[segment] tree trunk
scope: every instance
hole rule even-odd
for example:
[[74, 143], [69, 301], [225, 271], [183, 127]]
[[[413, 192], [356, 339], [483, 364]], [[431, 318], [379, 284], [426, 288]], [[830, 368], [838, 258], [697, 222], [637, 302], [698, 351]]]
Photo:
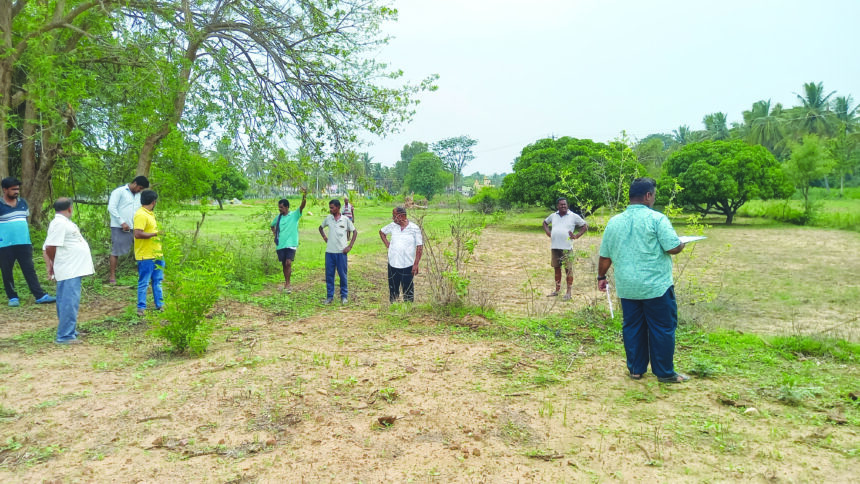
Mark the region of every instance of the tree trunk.
[[137, 175], [141, 175], [149, 177], [151, 169], [153, 155], [157, 146], [178, 124], [183, 115], [188, 90], [190, 86], [189, 80], [199, 46], [201, 42], [194, 42], [189, 45], [186, 51], [184, 60], [185, 62], [180, 72], [179, 77], [182, 87], [176, 94], [173, 101], [173, 112], [155, 132], [147, 136], [138, 158]]
[[733, 221], [733, 219], [735, 212], [729, 212], [727, 215], [726, 221], [726, 225], [731, 225]]

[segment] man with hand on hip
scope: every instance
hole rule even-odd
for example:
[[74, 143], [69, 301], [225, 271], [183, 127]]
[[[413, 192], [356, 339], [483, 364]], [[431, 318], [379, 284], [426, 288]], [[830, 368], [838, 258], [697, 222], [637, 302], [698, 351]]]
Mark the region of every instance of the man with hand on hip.
[[[388, 249], [388, 279], [390, 299], [392, 303], [398, 300], [402, 288], [404, 302], [414, 302], [414, 289], [413, 280], [419, 271], [419, 264], [423, 251], [423, 239], [420, 227], [407, 219], [407, 210], [403, 207], [396, 207], [392, 213], [393, 222], [382, 228], [379, 232], [382, 241]], [[390, 242], [387, 236], [391, 237]]]
[[[549, 215], [543, 222], [543, 229], [547, 236], [551, 238], [551, 264], [555, 271], [555, 289], [547, 296], [554, 297], [559, 294], [561, 282], [561, 269], [563, 264], [566, 272], [567, 291], [564, 297], [565, 301], [570, 300], [573, 280], [573, 266], [572, 241], [583, 236], [588, 228], [586, 222], [578, 215], [569, 210], [567, 199], [562, 197], [557, 200], [557, 211]], [[577, 233], [572, 231], [578, 227]]]

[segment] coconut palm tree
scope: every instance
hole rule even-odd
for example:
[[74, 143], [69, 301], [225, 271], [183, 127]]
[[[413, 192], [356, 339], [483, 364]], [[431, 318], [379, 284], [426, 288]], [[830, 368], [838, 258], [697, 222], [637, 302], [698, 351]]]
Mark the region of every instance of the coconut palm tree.
[[753, 104], [751, 110], [743, 112], [746, 139], [748, 143], [762, 145], [778, 157], [785, 151], [786, 141], [786, 123], [782, 115], [782, 105], [778, 103], [771, 109], [771, 100], [760, 100]]
[[724, 140], [729, 138], [729, 131], [727, 125], [727, 117], [725, 113], [719, 112], [704, 115], [703, 122], [709, 140]]
[[822, 135], [828, 135], [834, 132], [833, 114], [830, 110], [829, 98], [836, 92], [832, 91], [825, 95], [824, 92], [823, 83], [804, 83], [804, 94], [802, 95], [795, 93], [798, 99], [801, 103], [800, 110], [801, 115], [797, 124], [798, 129], [803, 133]]

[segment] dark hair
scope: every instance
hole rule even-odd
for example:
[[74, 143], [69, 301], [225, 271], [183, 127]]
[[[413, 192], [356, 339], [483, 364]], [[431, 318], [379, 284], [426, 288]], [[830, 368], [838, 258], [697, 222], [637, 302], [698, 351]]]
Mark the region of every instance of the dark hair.
[[641, 199], [648, 193], [655, 193], [656, 188], [656, 184], [655, 180], [649, 177], [642, 177], [640, 178], [636, 178], [631, 184], [629, 190], [629, 198], [632, 200], [637, 199], [635, 200]]
[[406, 209], [402, 206], [398, 206], [394, 208], [394, 211], [399, 214], [406, 215], [407, 215], [407, 213]]
[[55, 212], [61, 212], [67, 210], [72, 206], [72, 200], [67, 197], [61, 197], [56, 200], [53, 205]]
[[154, 202], [158, 199], [158, 194], [153, 190], [143, 190], [140, 195], [140, 202], [142, 206], [149, 205]]
[[329, 205], [334, 205], [339, 208], [341, 207], [341, 203], [339, 199], [332, 199], [329, 203]]
[[560, 201], [564, 200], [566, 202], [568, 201], [566, 197], [562, 196], [562, 197], [557, 198], [556, 203], [556, 207]]
[[14, 177], [7, 177], [2, 180], [2, 182], [0, 182], [0, 187], [1, 185], [3, 189], [6, 189], [11, 188], [16, 186], [20, 186], [22, 182], [18, 179]]
[[286, 199], [280, 199], [278, 202], [279, 205], [283, 205], [284, 207], [289, 208], [290, 206], [290, 204], [288, 200]]
[[141, 175], [134, 178], [133, 181], [136, 185], [144, 189], [149, 188], [150, 184], [148, 179], [147, 178], [147, 177]]

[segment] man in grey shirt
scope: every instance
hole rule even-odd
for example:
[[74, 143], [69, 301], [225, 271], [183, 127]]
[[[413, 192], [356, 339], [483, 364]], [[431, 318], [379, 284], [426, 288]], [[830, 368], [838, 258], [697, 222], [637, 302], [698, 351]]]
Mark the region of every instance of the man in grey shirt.
[[110, 216], [111, 238], [111, 250], [109, 260], [109, 284], [116, 284], [116, 270], [118, 257], [129, 253], [133, 246], [134, 239], [132, 231], [134, 214], [140, 206], [139, 197], [140, 192], [149, 187], [149, 180], [144, 176], [137, 176], [131, 183], [119, 187], [113, 190], [109, 198], [108, 209]]
[[[342, 305], [348, 302], [347, 255], [356, 241], [357, 235], [353, 222], [340, 212], [341, 203], [338, 199], [334, 199], [329, 202], [330, 214], [324, 220], [319, 228], [319, 232], [327, 244], [325, 257], [326, 291], [327, 289], [325, 304], [331, 304], [334, 296], [334, 283], [335, 271], [337, 271], [340, 283], [340, 293]], [[329, 228], [328, 237], [324, 230], [325, 226]]]
[[[564, 263], [566, 274], [567, 290], [563, 300], [571, 300], [571, 291], [573, 279], [572, 262], [572, 241], [584, 235], [588, 227], [585, 221], [578, 215], [569, 210], [567, 198], [558, 198], [557, 203], [558, 211], [551, 214], [544, 220], [543, 225], [544, 232], [551, 238], [551, 263], [555, 271], [555, 290], [547, 296], [554, 297], [559, 294], [561, 281], [561, 267]], [[578, 227], [578, 231], [574, 234], [573, 230]]]

